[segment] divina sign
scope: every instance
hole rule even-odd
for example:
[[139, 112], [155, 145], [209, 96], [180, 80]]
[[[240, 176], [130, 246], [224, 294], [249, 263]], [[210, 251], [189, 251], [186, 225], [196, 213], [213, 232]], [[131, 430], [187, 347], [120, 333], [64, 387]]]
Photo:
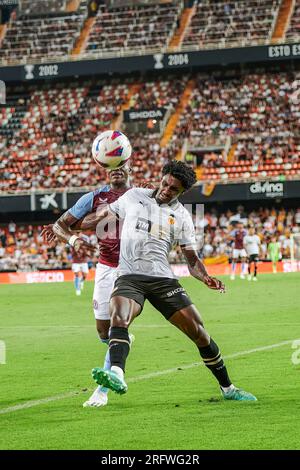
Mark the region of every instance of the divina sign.
[[253, 183], [249, 186], [249, 191], [251, 195], [254, 195], [270, 197], [282, 197], [284, 193], [284, 184], [281, 182], [268, 182], [270, 181], [260, 182], [261, 181]]

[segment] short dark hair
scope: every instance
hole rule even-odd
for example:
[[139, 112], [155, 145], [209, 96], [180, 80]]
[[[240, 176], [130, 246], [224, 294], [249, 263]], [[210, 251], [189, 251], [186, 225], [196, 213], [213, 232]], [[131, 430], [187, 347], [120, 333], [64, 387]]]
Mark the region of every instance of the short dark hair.
[[194, 171], [190, 166], [183, 162], [175, 160], [172, 160], [164, 166], [162, 170], [162, 175], [164, 176], [168, 174], [178, 179], [181, 183], [185, 190], [189, 189], [195, 184], [197, 180], [196, 175]]

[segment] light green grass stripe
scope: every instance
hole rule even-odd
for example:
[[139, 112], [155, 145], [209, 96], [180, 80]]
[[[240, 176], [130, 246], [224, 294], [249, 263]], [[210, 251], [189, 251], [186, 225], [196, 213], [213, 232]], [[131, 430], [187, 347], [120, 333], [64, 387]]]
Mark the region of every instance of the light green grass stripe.
[[[44, 398], [36, 400], [32, 400], [21, 404], [6, 408], [0, 410], [0, 414], [5, 414], [16, 411], [30, 408], [51, 402], [73, 397], [82, 393], [83, 392], [73, 391], [67, 393]], [[134, 377], [128, 379], [126, 383], [131, 383], [146, 380], [176, 372], [179, 370], [185, 370], [203, 365], [203, 362], [197, 362], [195, 363], [186, 365], [178, 366], [174, 368], [168, 369]], [[276, 348], [287, 345], [293, 343], [296, 339], [292, 339], [270, 345], [239, 352], [224, 356], [223, 355], [224, 359], [231, 359], [259, 352]]]

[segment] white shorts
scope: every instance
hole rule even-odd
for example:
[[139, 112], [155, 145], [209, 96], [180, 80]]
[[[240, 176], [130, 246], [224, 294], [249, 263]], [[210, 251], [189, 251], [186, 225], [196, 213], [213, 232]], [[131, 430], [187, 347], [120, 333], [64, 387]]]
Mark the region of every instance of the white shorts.
[[99, 320], [110, 320], [109, 309], [109, 304], [111, 295], [114, 285], [116, 278], [116, 274], [117, 268], [98, 263], [96, 267], [95, 282], [94, 286], [93, 301], [93, 306], [95, 318]]
[[233, 249], [233, 257], [234, 259], [238, 259], [239, 257], [244, 258], [242, 257], [247, 258], [247, 254], [245, 249], [244, 248], [242, 249]]
[[88, 265], [88, 263], [72, 263], [72, 270], [74, 273], [78, 273], [81, 272], [85, 274], [88, 274], [89, 270]]

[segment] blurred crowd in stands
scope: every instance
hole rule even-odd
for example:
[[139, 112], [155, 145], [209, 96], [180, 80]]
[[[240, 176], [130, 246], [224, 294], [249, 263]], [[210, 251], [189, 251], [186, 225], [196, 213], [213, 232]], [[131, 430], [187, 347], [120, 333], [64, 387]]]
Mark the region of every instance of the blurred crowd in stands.
[[[203, 218], [196, 228], [197, 236], [202, 238], [202, 248], [199, 254], [204, 258], [221, 258], [223, 262], [227, 258], [231, 259], [232, 249], [231, 233], [238, 222], [243, 222], [246, 229], [253, 225], [261, 240], [261, 249], [260, 258], [267, 261], [267, 246], [274, 235], [280, 243], [282, 257], [288, 259], [290, 255], [291, 234], [300, 233], [300, 208], [296, 210], [291, 209], [287, 210], [283, 208], [279, 210], [263, 208], [247, 212], [239, 205], [236, 211], [227, 210], [223, 213], [213, 209], [205, 213]], [[52, 269], [66, 269], [71, 267], [72, 258], [70, 248], [62, 243], [54, 247], [49, 247], [40, 236], [42, 226], [25, 225], [16, 225], [12, 220], [7, 226], [0, 228], [0, 271], [28, 271]], [[175, 263], [185, 262], [179, 248], [174, 248], [170, 254], [170, 262]], [[97, 237], [93, 234], [89, 234], [91, 243], [97, 245]], [[97, 258], [91, 259], [91, 265], [96, 265]]]
[[243, 45], [271, 38], [280, 5], [280, 0], [242, 0], [237, 1], [219, 0], [200, 0], [196, 2], [196, 10], [183, 42], [183, 46], [191, 46], [195, 45], [202, 47], [219, 44], [225, 46], [233, 42], [237, 42]]
[[[221, 78], [199, 74], [177, 78], [164, 75], [148, 80], [118, 79], [81, 81], [70, 83], [21, 86], [8, 90], [8, 105], [0, 110], [0, 190], [20, 190], [95, 186], [105, 180], [104, 172], [96, 168], [91, 159], [91, 144], [96, 134], [119, 124], [121, 110], [125, 104], [133, 109], [154, 109], [162, 107], [169, 109], [172, 117], [177, 111], [186, 87], [191, 87], [191, 95], [186, 107], [179, 116], [179, 120], [167, 145], [160, 146], [162, 135], [153, 133], [127, 132], [134, 149], [132, 160], [136, 182], [147, 177], [155, 181], [159, 179], [159, 171], [168, 158], [175, 158], [185, 144], [188, 151], [194, 153], [209, 147], [204, 157], [199, 178], [206, 181], [224, 181], [235, 178], [245, 179], [270, 176], [277, 177], [284, 175], [290, 177], [300, 175], [300, 137], [298, 131], [300, 123], [300, 72], [295, 71], [288, 73], [252, 73], [232, 78]], [[214, 151], [213, 142], [218, 142], [218, 150]]]

